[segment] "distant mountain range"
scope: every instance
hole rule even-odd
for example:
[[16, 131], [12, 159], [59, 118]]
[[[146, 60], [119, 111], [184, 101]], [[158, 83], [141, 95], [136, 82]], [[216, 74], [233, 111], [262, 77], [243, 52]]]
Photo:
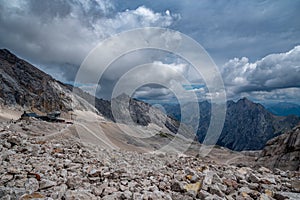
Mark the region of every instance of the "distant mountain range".
[[283, 116], [294, 115], [300, 116], [300, 105], [298, 104], [286, 102], [279, 102], [281, 103], [266, 104], [263, 106], [267, 107], [265, 108], [274, 114], [279, 116]]
[[[111, 102], [106, 100], [96, 98], [78, 88], [60, 82], [35, 67], [29, 63], [19, 58], [7, 50], [0, 50], [0, 103], [9, 106], [19, 106], [20, 109], [34, 110], [35, 109], [42, 112], [48, 112], [57, 111], [68, 112], [75, 109], [95, 112], [111, 121], [115, 121], [111, 109]], [[235, 150], [253, 150], [262, 149], [268, 140], [279, 135], [297, 125], [300, 121], [299, 117], [295, 116], [280, 117], [273, 114], [268, 111], [260, 104], [254, 103], [245, 98], [237, 102], [229, 101], [227, 104], [227, 111], [226, 118], [223, 130], [217, 144]], [[127, 106], [124, 102], [129, 101], [129, 106], [131, 122], [128, 121], [128, 116], [120, 109], [118, 116], [119, 122], [124, 123], [134, 123], [141, 126], [147, 126], [151, 123], [175, 133], [176, 133], [180, 124], [180, 107], [176, 104], [163, 104], [166, 114], [157, 108], [153, 108], [150, 104], [129, 97], [125, 95], [113, 99], [120, 108]], [[205, 136], [210, 123], [211, 107], [209, 102], [205, 101], [199, 103], [200, 111], [200, 122], [195, 120], [191, 117], [188, 121], [184, 121], [185, 125], [184, 131], [188, 135], [191, 133], [187, 126], [191, 124], [200, 124], [196, 135], [198, 140], [202, 142]], [[91, 105], [94, 100], [95, 106]]]
[[[223, 146], [233, 150], [241, 151], [242, 150], [258, 150], [263, 148], [268, 140], [281, 134], [299, 124], [300, 118], [294, 115], [284, 116], [277, 116], [268, 111], [260, 104], [254, 103], [246, 98], [243, 98], [236, 102], [232, 101], [227, 101], [227, 112], [223, 129], [218, 141], [217, 145]], [[203, 141], [210, 123], [211, 113], [211, 105], [208, 101], [198, 102], [200, 110], [200, 119], [198, 123], [192, 119], [188, 122], [192, 124], [199, 123], [197, 134], [199, 142]], [[181, 110], [179, 104], [162, 104], [167, 114], [178, 120], [182, 119], [180, 114]], [[185, 109], [185, 105], [183, 105], [183, 109]], [[193, 111], [189, 112], [193, 114]]]

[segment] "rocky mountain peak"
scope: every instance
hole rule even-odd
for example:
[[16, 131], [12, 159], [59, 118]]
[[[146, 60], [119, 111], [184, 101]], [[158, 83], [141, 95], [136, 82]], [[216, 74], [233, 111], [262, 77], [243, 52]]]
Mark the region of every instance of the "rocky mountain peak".
[[[44, 72], [33, 66], [29, 63], [24, 60], [19, 58], [8, 50], [6, 49], [0, 49], [0, 69], [5, 70], [9, 75], [13, 75], [12, 73], [16, 73], [14, 75], [16, 76], [20, 76], [22, 75], [26, 78], [38, 79], [43, 80], [52, 80], [53, 78], [49, 75]], [[32, 77], [26, 77], [26, 76], [30, 75]], [[18, 77], [21, 78], [23, 77]]]
[[247, 98], [248, 97], [244, 97], [242, 98], [237, 102], [242, 102], [251, 104], [254, 103]]
[[254, 102], [245, 97], [242, 98], [237, 101], [238, 102], [230, 101], [229, 105], [232, 106], [237, 107], [237, 109], [241, 110], [258, 109], [264, 112], [265, 110], [263, 106], [261, 104], [257, 103]]
[[267, 141], [272, 138], [283, 133], [287, 130], [289, 130], [296, 125], [300, 121], [299, 117], [293, 116], [281, 117], [275, 116], [264, 108], [261, 104], [252, 102], [246, 98], [244, 98], [236, 102], [230, 102], [228, 105], [226, 118], [223, 130], [219, 139], [218, 144], [235, 150], [257, 150], [262, 149]]
[[119, 95], [114, 99], [118, 100], [123, 101], [129, 101], [130, 100], [130, 96], [125, 93], [123, 93]]

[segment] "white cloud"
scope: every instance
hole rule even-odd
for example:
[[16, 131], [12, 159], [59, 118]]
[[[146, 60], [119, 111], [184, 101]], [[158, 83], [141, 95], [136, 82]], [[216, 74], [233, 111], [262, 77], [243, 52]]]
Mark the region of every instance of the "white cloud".
[[[154, 61], [154, 62], [135, 67], [130, 70], [126, 73], [122, 75], [114, 87], [114, 95], [117, 96], [120, 94], [125, 93], [129, 95], [132, 95], [136, 98], [143, 99], [149, 101], [153, 100], [168, 101], [172, 101], [175, 97], [187, 101], [185, 100], [195, 101], [197, 91], [193, 90], [186, 90], [183, 85], [191, 84], [186, 76], [188, 74], [189, 68], [186, 64], [178, 63], [169, 63], [167, 64], [160, 61]], [[102, 86], [103, 89], [107, 86]]]
[[228, 95], [229, 97], [240, 96], [252, 96], [253, 99], [261, 100], [262, 98], [269, 99], [294, 99], [300, 97], [294, 92], [299, 90], [300, 84], [300, 46], [296, 46], [291, 50], [285, 53], [271, 54], [253, 63], [249, 62], [248, 58], [244, 57], [240, 59], [236, 58], [228, 61], [222, 68], [223, 79], [227, 88]]
[[184, 89], [182, 85], [183, 81], [186, 80], [185, 74], [189, 73], [188, 72], [188, 67], [184, 64], [177, 64], [173, 63], [169, 64], [162, 63], [161, 61], [153, 61], [155, 62], [136, 67], [127, 73], [123, 75], [122, 74], [123, 82], [122, 87], [124, 87], [124, 92], [127, 88], [131, 88], [137, 83], [144, 83], [150, 82], [155, 83], [162, 84], [165, 86], [170, 86], [167, 88], [174, 89], [179, 89], [178, 85], [183, 91]]
[[134, 10], [127, 10], [123, 12], [119, 12], [112, 18], [103, 18], [98, 20], [93, 26], [93, 27], [98, 38], [105, 38], [111, 35], [125, 30], [129, 30], [135, 28], [154, 26], [163, 27], [167, 27], [171, 25], [177, 16], [177, 15], [170, 16], [166, 14], [156, 13], [150, 9], [143, 6], [141, 6]]

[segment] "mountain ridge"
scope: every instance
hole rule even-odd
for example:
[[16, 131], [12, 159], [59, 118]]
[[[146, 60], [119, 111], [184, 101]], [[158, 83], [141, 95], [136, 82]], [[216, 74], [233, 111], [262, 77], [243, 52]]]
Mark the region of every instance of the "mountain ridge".
[[[115, 122], [111, 107], [111, 101], [96, 98], [88, 93], [79, 88], [56, 81], [54, 78], [38, 69], [29, 63], [19, 58], [7, 50], [0, 50], [0, 89], [5, 92], [0, 93], [0, 102], [13, 105], [17, 104], [24, 108], [35, 108], [43, 112], [49, 112], [57, 110], [68, 112], [74, 109], [85, 110], [91, 111], [102, 115], [108, 120]], [[257, 150], [262, 149], [268, 140], [281, 134], [298, 124], [300, 120], [299, 117], [294, 116], [282, 117], [276, 116], [267, 111], [261, 104], [254, 103], [246, 98], [243, 98], [236, 102], [232, 101], [227, 101], [227, 112], [223, 130], [217, 143], [217, 145], [223, 146], [233, 150]], [[128, 97], [129, 106], [126, 101], [121, 101], [123, 97], [113, 99], [120, 108], [117, 117], [121, 123], [132, 123], [143, 126], [147, 126], [152, 122], [161, 127], [164, 127], [173, 133], [177, 133], [180, 119], [180, 107], [175, 104], [165, 108], [167, 116], [163, 112], [147, 103]], [[200, 110], [200, 123], [191, 117], [188, 121], [182, 121], [182, 124], [194, 125], [199, 123], [197, 134], [198, 141], [202, 142], [206, 134], [210, 122], [211, 114], [211, 107], [210, 102], [206, 101], [198, 103]], [[123, 111], [126, 107], [130, 113], [130, 118]], [[183, 129], [186, 133], [191, 132], [187, 126]]]
[[[84, 91], [79, 88], [57, 81], [48, 74], [38, 69], [24, 60], [19, 58], [5, 48], [0, 51], [0, 89], [3, 91], [0, 95], [0, 102], [6, 105], [20, 106], [20, 109], [31, 110], [36, 109], [44, 113], [56, 111], [69, 112], [77, 109], [82, 110], [91, 111], [101, 115], [111, 121], [115, 121], [111, 108], [111, 103], [110, 101], [97, 98]], [[177, 132], [179, 124], [176, 120], [170, 118], [160, 111], [159, 109], [151, 107], [151, 105], [128, 97], [129, 103], [129, 109], [132, 121], [124, 114], [123, 109], [119, 109], [116, 114], [120, 117], [124, 117], [120, 121], [125, 124], [133, 122], [137, 125], [146, 126], [153, 122], [161, 127], [165, 127], [173, 133]], [[119, 105], [126, 107], [126, 102], [119, 101]], [[185, 133], [189, 132], [187, 126], [184, 131]], [[163, 123], [161, 119], [165, 120]]]
[[[227, 103], [227, 111], [224, 126], [217, 145], [223, 146], [233, 150], [241, 151], [244, 150], [261, 150], [268, 140], [290, 130], [300, 122], [300, 118], [294, 115], [284, 116], [277, 116], [265, 109], [263, 105], [253, 102], [246, 98], [243, 98], [237, 101], [229, 100]], [[207, 101], [197, 103], [200, 109], [200, 118], [199, 122], [191, 120], [188, 122], [194, 124], [199, 123], [197, 134], [199, 140], [201, 143], [204, 139], [211, 120], [211, 104]], [[177, 104], [162, 104], [167, 114], [178, 120], [182, 120], [180, 113], [180, 106]], [[183, 105], [183, 109], [185, 109], [185, 105]]]

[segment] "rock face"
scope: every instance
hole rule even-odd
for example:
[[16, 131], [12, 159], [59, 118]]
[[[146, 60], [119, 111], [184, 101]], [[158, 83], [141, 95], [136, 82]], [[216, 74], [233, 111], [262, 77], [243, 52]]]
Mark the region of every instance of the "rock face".
[[[55, 103], [60, 101], [54, 101], [54, 99], [59, 99], [61, 98], [52, 88], [49, 83], [54, 81], [50, 76], [35, 68], [33, 66], [26, 62], [17, 58], [16, 56], [12, 54], [7, 50], [0, 50], [0, 68], [1, 72], [0, 76], [1, 98], [5, 104], [17, 104], [29, 107], [34, 106], [39, 108], [44, 107], [47, 109], [63, 109], [65, 106]], [[44, 98], [52, 95], [53, 99], [46, 99]], [[45, 94], [45, 91], [49, 92], [49, 94]]]
[[[285, 172], [278, 169], [274, 172], [262, 166], [258, 170], [248, 167], [241, 167], [216, 163], [212, 160], [205, 160], [192, 156], [172, 154], [145, 154], [120, 150], [114, 150], [102, 149], [101, 146], [83, 144], [75, 137], [56, 137], [50, 140], [42, 136], [43, 130], [40, 130], [40, 135], [33, 136], [29, 131], [19, 131], [13, 132], [5, 128], [8, 124], [0, 124], [0, 199], [42, 199], [46, 200], [57, 199], [131, 199], [135, 200], [144, 199], [221, 199], [266, 199], [270, 200], [277, 199], [299, 199], [300, 189], [297, 184], [299, 172], [291, 171]], [[24, 122], [17, 122], [14, 126], [24, 126]], [[49, 126], [56, 126], [49, 123]]]
[[0, 91], [1, 89], [0, 98], [0, 103], [7, 105], [20, 106], [29, 109], [33, 108], [43, 112], [50, 112], [58, 110], [67, 112], [73, 109], [92, 110], [94, 111], [90, 104], [80, 97], [72, 92], [72, 87], [66, 85], [58, 81], [57, 81], [47, 74], [43, 72], [27, 62], [19, 58], [7, 50], [2, 48], [0, 51]]
[[268, 141], [260, 156], [258, 160], [258, 163], [266, 166], [270, 168], [279, 168], [287, 170], [300, 170], [300, 126], [297, 126], [290, 131], [289, 131], [283, 134]]
[[[272, 114], [268, 111], [260, 104], [252, 102], [246, 98], [243, 98], [236, 102], [230, 101], [227, 102], [227, 111], [223, 129], [217, 144], [226, 147], [230, 149], [239, 151], [246, 150], [262, 150], [267, 141], [289, 130], [295, 126], [300, 122], [300, 118], [296, 116], [279, 117]], [[201, 143], [203, 141], [210, 123], [211, 111], [211, 104], [206, 101], [199, 103], [200, 113], [200, 120], [199, 122], [191, 120], [187, 123], [199, 123], [199, 127], [197, 133], [198, 138]], [[175, 119], [180, 120], [180, 107], [176, 104], [174, 105], [163, 105], [169, 115], [174, 117]]]

